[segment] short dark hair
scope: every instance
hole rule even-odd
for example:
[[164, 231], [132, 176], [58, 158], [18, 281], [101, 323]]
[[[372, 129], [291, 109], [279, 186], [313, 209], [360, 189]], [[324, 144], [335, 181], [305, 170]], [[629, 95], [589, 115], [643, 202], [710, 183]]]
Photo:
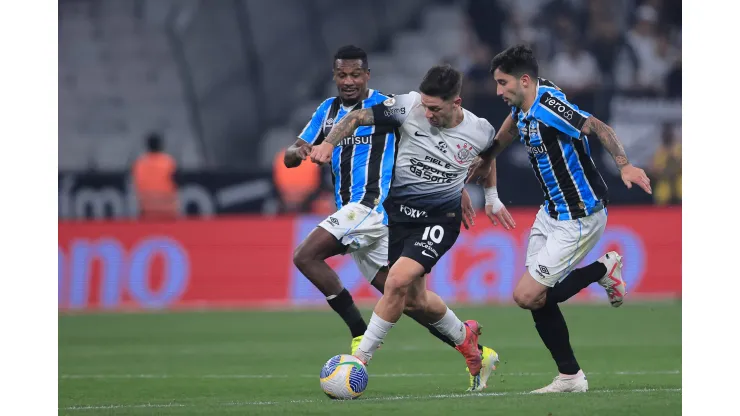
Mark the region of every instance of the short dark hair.
[[441, 98], [446, 101], [453, 97], [458, 96], [461, 92], [463, 76], [461, 72], [453, 68], [449, 64], [433, 66], [425, 75], [419, 87], [420, 92], [426, 95]]
[[490, 74], [493, 74], [497, 68], [507, 74], [519, 77], [526, 74], [535, 80], [538, 76], [538, 63], [531, 48], [524, 45], [516, 45], [505, 50], [494, 57], [491, 62]]
[[147, 140], [147, 150], [150, 152], [161, 152], [163, 149], [163, 141], [162, 136], [158, 133], [150, 133], [147, 137], [146, 142]]
[[362, 61], [362, 67], [366, 69], [368, 68], [368, 60], [367, 53], [363, 49], [353, 45], [347, 45], [340, 47], [334, 55], [333, 68], [336, 66], [336, 61], [340, 59], [343, 60], [356, 60], [358, 59]]

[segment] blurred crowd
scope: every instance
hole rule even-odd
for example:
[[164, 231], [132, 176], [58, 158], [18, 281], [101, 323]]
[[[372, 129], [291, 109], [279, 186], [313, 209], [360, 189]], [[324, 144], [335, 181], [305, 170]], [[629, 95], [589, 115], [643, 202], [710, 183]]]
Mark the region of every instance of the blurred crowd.
[[541, 63], [541, 73], [552, 80], [567, 93], [570, 99], [586, 109], [601, 114], [608, 113], [608, 97], [617, 92], [629, 96], [676, 98], [681, 96], [681, 3], [674, 0], [499, 0], [494, 2], [480, 1], [469, 1], [468, 6], [471, 28], [469, 62], [460, 63], [467, 73], [466, 101], [474, 112], [490, 116], [507, 111], [495, 96], [495, 87], [488, 73], [491, 58], [494, 54], [508, 46], [519, 43], [530, 44]]
[[[495, 54], [509, 46], [521, 43], [530, 45], [538, 56], [542, 76], [550, 79], [563, 89], [571, 101], [604, 119], [609, 120], [610, 100], [615, 94], [631, 97], [674, 99], [681, 97], [681, 3], [676, 0], [509, 0], [483, 1], [469, 0], [466, 8], [468, 19], [467, 54], [445, 60], [466, 72], [463, 94], [465, 107], [497, 126], [510, 110], [496, 94], [496, 86], [490, 75], [490, 61]], [[328, 213], [332, 211], [333, 197], [330, 173], [311, 164], [304, 164], [298, 172], [289, 172], [276, 163], [275, 174], [277, 187], [285, 197], [283, 211]], [[669, 123], [663, 126], [659, 145], [646, 169], [656, 182], [654, 200], [657, 205], [681, 204], [681, 158], [680, 129]], [[282, 162], [279, 154], [276, 162]]]

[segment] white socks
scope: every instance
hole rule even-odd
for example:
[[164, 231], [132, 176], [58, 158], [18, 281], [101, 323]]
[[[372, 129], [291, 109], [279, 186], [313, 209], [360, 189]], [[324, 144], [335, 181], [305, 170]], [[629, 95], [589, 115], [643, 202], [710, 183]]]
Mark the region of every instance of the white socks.
[[463, 322], [455, 315], [453, 311], [448, 308], [443, 318], [439, 321], [432, 324], [438, 331], [449, 338], [457, 345], [461, 345], [465, 339], [466, 335], [466, 330]]
[[375, 351], [380, 345], [390, 329], [394, 326], [394, 323], [385, 321], [373, 312], [372, 316], [362, 339], [356, 351], [356, 356], [366, 363], [371, 359]]

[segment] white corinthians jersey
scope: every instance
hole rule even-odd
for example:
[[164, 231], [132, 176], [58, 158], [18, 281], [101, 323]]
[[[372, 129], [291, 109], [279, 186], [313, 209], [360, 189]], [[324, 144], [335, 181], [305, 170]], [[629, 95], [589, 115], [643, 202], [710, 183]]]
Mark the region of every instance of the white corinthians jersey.
[[495, 130], [489, 122], [464, 109], [464, 120], [453, 128], [439, 128], [431, 126], [425, 116], [425, 110], [421, 103], [421, 95], [415, 91], [387, 99], [381, 104], [373, 106], [375, 125], [392, 125], [399, 129], [400, 137], [391, 188], [384, 206], [391, 222], [459, 222], [461, 218], [460, 202], [468, 168], [475, 157], [492, 144]]

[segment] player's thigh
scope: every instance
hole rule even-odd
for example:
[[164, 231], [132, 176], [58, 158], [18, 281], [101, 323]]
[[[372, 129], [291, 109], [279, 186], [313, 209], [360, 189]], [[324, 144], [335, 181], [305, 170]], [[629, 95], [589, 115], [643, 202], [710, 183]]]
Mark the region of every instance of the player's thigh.
[[375, 210], [358, 203], [349, 203], [320, 223], [318, 227], [322, 228], [327, 231], [337, 239], [342, 245], [346, 246], [349, 252], [363, 248], [372, 245], [382, 234], [380, 230], [384, 227], [383, 222], [383, 215]]
[[578, 265], [598, 242], [606, 228], [606, 212], [603, 210], [582, 219], [559, 221], [552, 219], [551, 223], [552, 231], [548, 234], [546, 244], [538, 253], [534, 262], [528, 265], [528, 271], [533, 278], [544, 285], [551, 287], [564, 278]]
[[536, 258], [539, 252], [545, 245], [547, 241], [548, 229], [548, 225], [546, 221], [547, 213], [541, 208], [538, 212], [531, 228], [528, 240], [525, 262], [525, 268], [529, 268], [530, 264], [536, 263]]
[[400, 257], [411, 259], [423, 266], [424, 273], [430, 273], [432, 269], [445, 253], [450, 250], [458, 238], [460, 231], [461, 222], [451, 222], [453, 223], [408, 224], [409, 231], [403, 244], [403, 250]]
[[322, 227], [316, 227], [309, 234], [295, 249], [293, 257], [296, 264], [317, 259], [323, 260], [333, 256], [346, 253], [347, 248], [339, 242], [335, 236]]
[[[369, 282], [378, 288], [382, 292], [382, 288], [388, 275], [379, 276], [382, 282], [375, 282], [382, 270], [387, 270], [388, 262], [389, 238], [389, 231], [387, 226], [383, 226], [373, 230], [368, 230], [363, 236], [364, 239], [374, 241], [370, 245], [361, 247], [353, 251], [349, 252], [358, 267], [364, 278]], [[375, 285], [380, 283], [380, 287]]]

